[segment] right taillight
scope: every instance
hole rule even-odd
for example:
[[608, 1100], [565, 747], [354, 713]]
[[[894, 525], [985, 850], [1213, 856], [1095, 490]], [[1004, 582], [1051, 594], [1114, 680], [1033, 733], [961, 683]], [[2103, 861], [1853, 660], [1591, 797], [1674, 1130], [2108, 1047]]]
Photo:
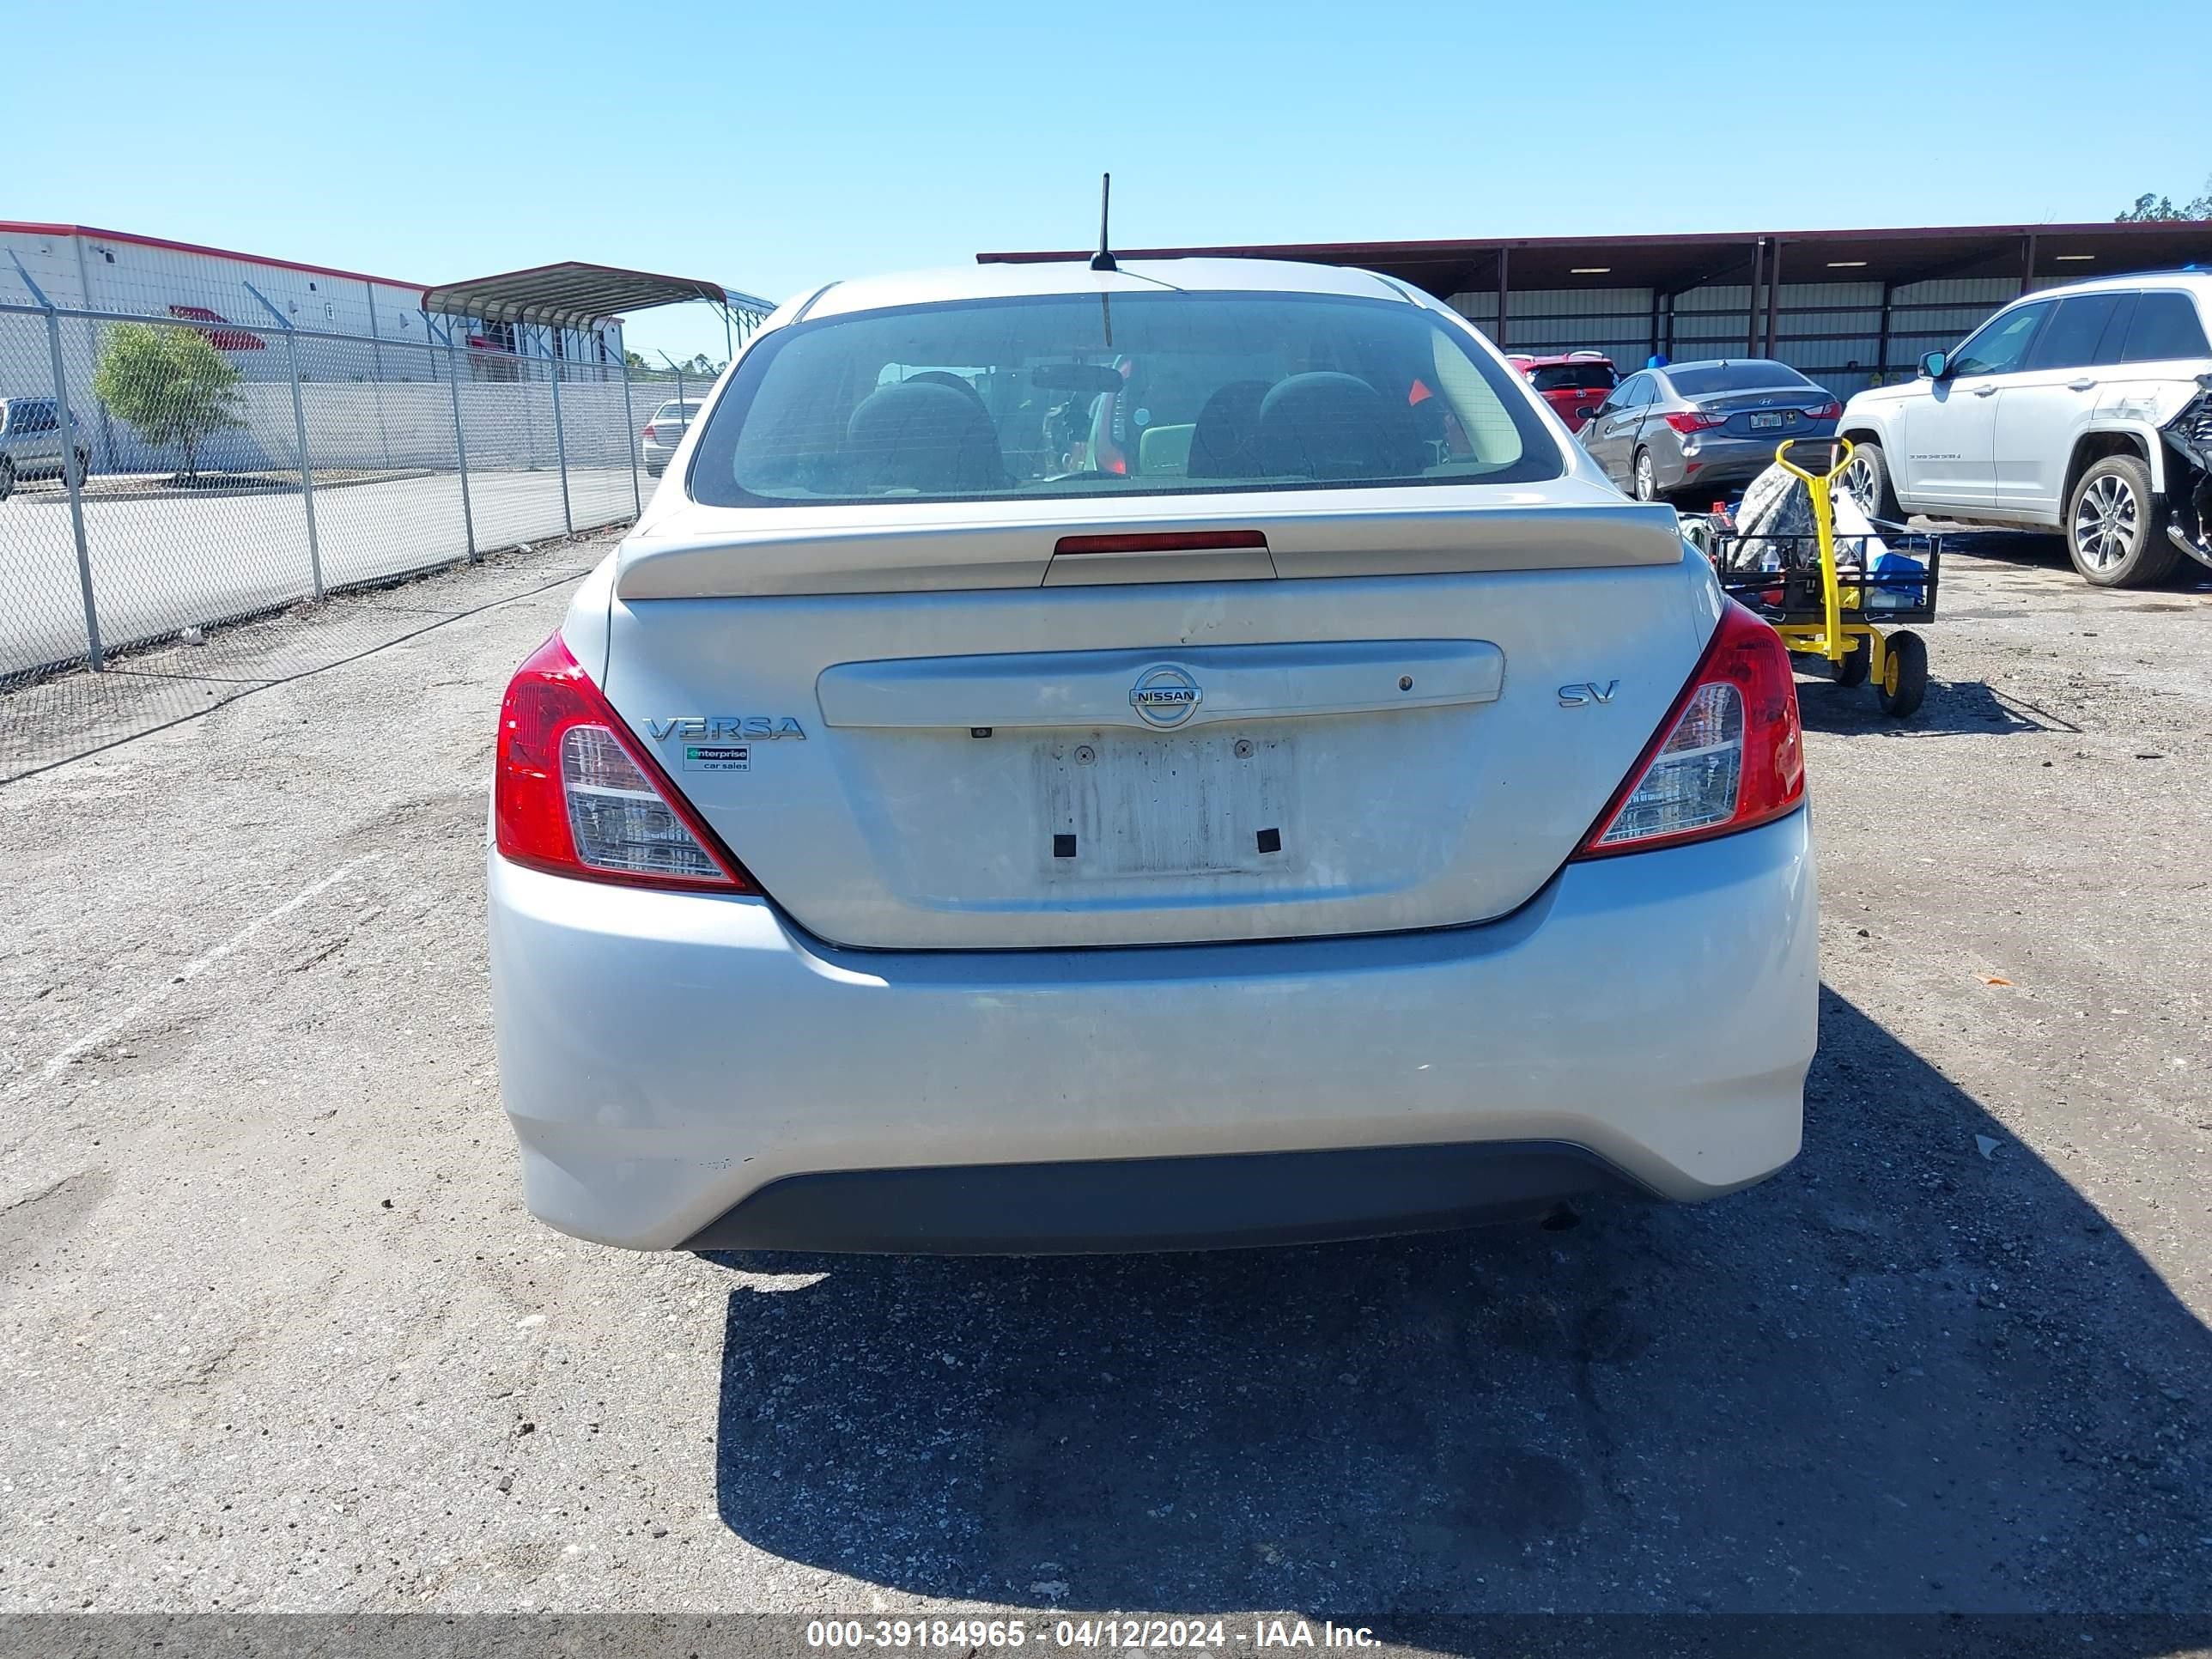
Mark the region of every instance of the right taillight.
[[499, 854], [513, 862], [559, 875], [635, 885], [726, 892], [757, 891], [650, 756], [646, 754], [556, 633], [515, 672], [503, 699], [495, 763], [494, 807], [495, 840]]
[[1656, 848], [1727, 835], [1779, 818], [1800, 806], [1805, 793], [1802, 729], [1789, 655], [1772, 628], [1730, 599], [1696, 670], [1644, 750], [1575, 854], [1585, 860]]

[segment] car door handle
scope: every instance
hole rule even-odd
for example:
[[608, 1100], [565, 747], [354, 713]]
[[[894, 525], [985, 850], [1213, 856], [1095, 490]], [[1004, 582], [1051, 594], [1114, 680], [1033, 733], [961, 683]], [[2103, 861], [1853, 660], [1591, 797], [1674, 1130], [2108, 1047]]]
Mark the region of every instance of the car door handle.
[[1992, 383], [1969, 388], [1973, 395], [1982, 398], [1986, 398], [1996, 394], [2000, 388]]
[[2078, 392], [2084, 392], [2094, 388], [2098, 383], [2094, 379], [2084, 377], [2076, 379], [2067, 383], [2068, 389]]

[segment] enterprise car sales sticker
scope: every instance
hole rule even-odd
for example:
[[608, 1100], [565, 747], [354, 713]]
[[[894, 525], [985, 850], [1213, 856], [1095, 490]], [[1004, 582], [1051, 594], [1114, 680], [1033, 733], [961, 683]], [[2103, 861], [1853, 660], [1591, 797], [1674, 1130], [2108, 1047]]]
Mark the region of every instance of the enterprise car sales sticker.
[[685, 772], [734, 772], [749, 770], [749, 745], [690, 744], [684, 745], [683, 768]]

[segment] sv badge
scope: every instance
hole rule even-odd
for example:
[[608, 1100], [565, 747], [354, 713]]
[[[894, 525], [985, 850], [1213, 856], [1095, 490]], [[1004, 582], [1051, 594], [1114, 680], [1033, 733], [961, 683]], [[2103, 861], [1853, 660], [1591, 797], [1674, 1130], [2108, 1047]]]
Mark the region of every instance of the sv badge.
[[1592, 703], [1607, 704], [1613, 700], [1621, 682], [1618, 678], [1607, 682], [1601, 686], [1595, 683], [1584, 683], [1559, 687], [1557, 694], [1559, 705], [1567, 708], [1582, 708]]

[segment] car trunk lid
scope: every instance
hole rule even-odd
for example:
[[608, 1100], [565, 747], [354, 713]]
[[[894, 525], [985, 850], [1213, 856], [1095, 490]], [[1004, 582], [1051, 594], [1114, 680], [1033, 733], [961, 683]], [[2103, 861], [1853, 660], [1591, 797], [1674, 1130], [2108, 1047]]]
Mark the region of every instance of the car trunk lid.
[[1169, 538], [1261, 526], [1265, 547], [1139, 555], [1060, 553], [1063, 539], [1101, 532], [1100, 514], [1020, 525], [922, 522], [859, 530], [753, 513], [742, 527], [696, 508], [624, 550], [609, 617], [606, 692], [714, 830], [799, 925], [840, 945], [889, 948], [1035, 948], [1268, 939], [1456, 925], [1499, 916], [1528, 900], [1571, 853], [1679, 690], [1718, 611], [1709, 574], [1684, 550], [1664, 510], [1538, 500], [1465, 512], [1341, 504], [1310, 512], [1131, 514], [1112, 527]]
[[1828, 394], [1817, 387], [1779, 387], [1709, 396], [1698, 399], [1698, 406], [1707, 414], [1723, 417], [1723, 429], [1729, 436], [1801, 435], [1811, 433], [1815, 426], [1814, 414], [1832, 403]]

